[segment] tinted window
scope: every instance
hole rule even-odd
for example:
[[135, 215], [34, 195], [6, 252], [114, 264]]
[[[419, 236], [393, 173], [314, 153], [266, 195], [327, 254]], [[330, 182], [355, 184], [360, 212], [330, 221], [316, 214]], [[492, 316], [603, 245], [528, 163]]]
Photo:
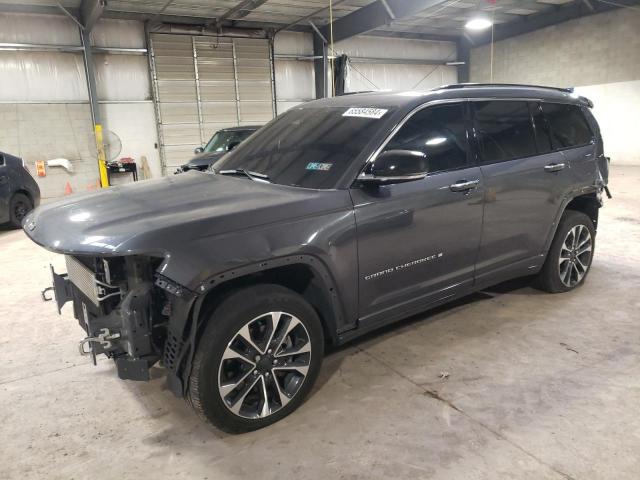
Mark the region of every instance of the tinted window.
[[534, 120], [534, 125], [538, 150], [538, 152], [542, 154], [551, 152], [553, 149], [551, 134], [549, 123], [542, 111], [540, 104], [536, 103], [530, 103], [531, 112]]
[[204, 149], [205, 152], [221, 152], [230, 150], [238, 145], [253, 133], [256, 130], [222, 130], [213, 135], [213, 136], [207, 144]]
[[543, 103], [542, 109], [550, 125], [553, 145], [554, 148], [564, 148], [588, 144], [592, 139], [593, 135], [579, 107], [575, 105]]
[[306, 107], [291, 109], [275, 119], [222, 158], [215, 166], [216, 171], [231, 169], [243, 169], [267, 175], [272, 182], [280, 184], [321, 189], [335, 188], [337, 183], [370, 141], [376, 138], [385, 127], [392, 112], [388, 109], [376, 109], [383, 114], [378, 118], [372, 118], [365, 113], [345, 115], [350, 109], [346, 107]]
[[427, 108], [416, 113], [408, 120], [386, 146], [385, 150], [408, 150], [424, 152], [427, 162], [426, 171], [435, 172], [460, 168], [467, 165], [467, 144], [463, 104], [440, 106]]
[[475, 125], [480, 153], [483, 163], [492, 163], [530, 156], [537, 153], [534, 134], [527, 103], [523, 101], [488, 101], [484, 102], [473, 102], [475, 113]]

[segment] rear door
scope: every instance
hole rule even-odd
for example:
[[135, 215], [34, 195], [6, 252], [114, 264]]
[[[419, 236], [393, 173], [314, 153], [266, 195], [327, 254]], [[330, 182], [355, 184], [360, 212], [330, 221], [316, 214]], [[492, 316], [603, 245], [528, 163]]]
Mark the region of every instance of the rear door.
[[[481, 233], [483, 188], [479, 168], [473, 164], [469, 154], [465, 112], [466, 102], [428, 107], [414, 114], [400, 129], [382, 151], [398, 149], [420, 151], [426, 155], [429, 175], [422, 180], [374, 187], [352, 188], [351, 192], [355, 207], [358, 241], [359, 292], [360, 318], [363, 325], [383, 323], [408, 311], [447, 297], [472, 284], [474, 268]], [[459, 192], [452, 185], [461, 182], [474, 182], [473, 187]]]
[[551, 140], [551, 145], [554, 150], [562, 152], [568, 168], [566, 178], [572, 180], [574, 188], [578, 189], [583, 186], [592, 185], [597, 177], [597, 154], [596, 133], [592, 131], [580, 107], [576, 105], [552, 103], [543, 102], [538, 106], [549, 125], [549, 129]]
[[[476, 269], [477, 283], [492, 282], [522, 274], [541, 265], [545, 241], [552, 228], [566, 188], [567, 166], [563, 155], [549, 147], [543, 147], [544, 135], [548, 136], [548, 126], [543, 124], [537, 104], [520, 100], [472, 101], [476, 144], [483, 178], [486, 186], [483, 231]], [[538, 119], [539, 124], [534, 124], [534, 119]]]

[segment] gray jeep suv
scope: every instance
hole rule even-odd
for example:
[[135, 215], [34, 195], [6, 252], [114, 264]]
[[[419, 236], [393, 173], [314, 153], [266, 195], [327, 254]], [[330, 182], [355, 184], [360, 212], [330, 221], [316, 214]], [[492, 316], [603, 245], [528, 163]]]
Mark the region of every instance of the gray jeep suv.
[[191, 172], [44, 205], [25, 218], [24, 230], [37, 244], [66, 255], [67, 274], [53, 274], [57, 308], [72, 300], [74, 314], [88, 336], [80, 343], [83, 354], [105, 354], [114, 360], [120, 379], [147, 380], [150, 367], [159, 360], [167, 371], [168, 385], [176, 395], [186, 397], [199, 415], [227, 431], [240, 432], [267, 426], [298, 408], [316, 380], [326, 344], [341, 344], [373, 329], [514, 277], [537, 275], [537, 285], [549, 292], [567, 292], [583, 283], [592, 261], [599, 209], [608, 174], [599, 128], [590, 111], [591, 102], [564, 89], [501, 85], [452, 85], [427, 92], [366, 93], [319, 100], [289, 109], [224, 157], [211, 172]]

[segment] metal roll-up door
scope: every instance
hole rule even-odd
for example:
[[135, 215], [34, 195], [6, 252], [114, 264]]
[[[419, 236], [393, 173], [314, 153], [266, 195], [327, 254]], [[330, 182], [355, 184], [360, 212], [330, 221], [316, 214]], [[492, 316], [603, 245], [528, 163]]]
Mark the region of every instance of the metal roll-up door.
[[269, 40], [259, 39], [163, 34], [151, 34], [151, 63], [163, 173], [170, 173], [191, 158], [196, 147], [204, 146], [216, 130], [234, 126], [267, 123], [275, 114], [275, 105], [271, 48]]

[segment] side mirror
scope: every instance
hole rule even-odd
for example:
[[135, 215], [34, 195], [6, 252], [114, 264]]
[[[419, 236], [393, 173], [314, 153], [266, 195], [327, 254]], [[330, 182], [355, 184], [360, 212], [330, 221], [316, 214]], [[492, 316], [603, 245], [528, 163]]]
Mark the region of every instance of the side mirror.
[[199, 154], [204, 152], [204, 148], [202, 147], [199, 147], [195, 148], [194, 152], [195, 154]]
[[423, 152], [410, 150], [389, 150], [380, 154], [375, 160], [371, 168], [371, 173], [367, 174], [361, 174], [358, 178], [361, 182], [380, 185], [397, 183], [401, 183], [423, 179], [428, 175], [427, 156]]

